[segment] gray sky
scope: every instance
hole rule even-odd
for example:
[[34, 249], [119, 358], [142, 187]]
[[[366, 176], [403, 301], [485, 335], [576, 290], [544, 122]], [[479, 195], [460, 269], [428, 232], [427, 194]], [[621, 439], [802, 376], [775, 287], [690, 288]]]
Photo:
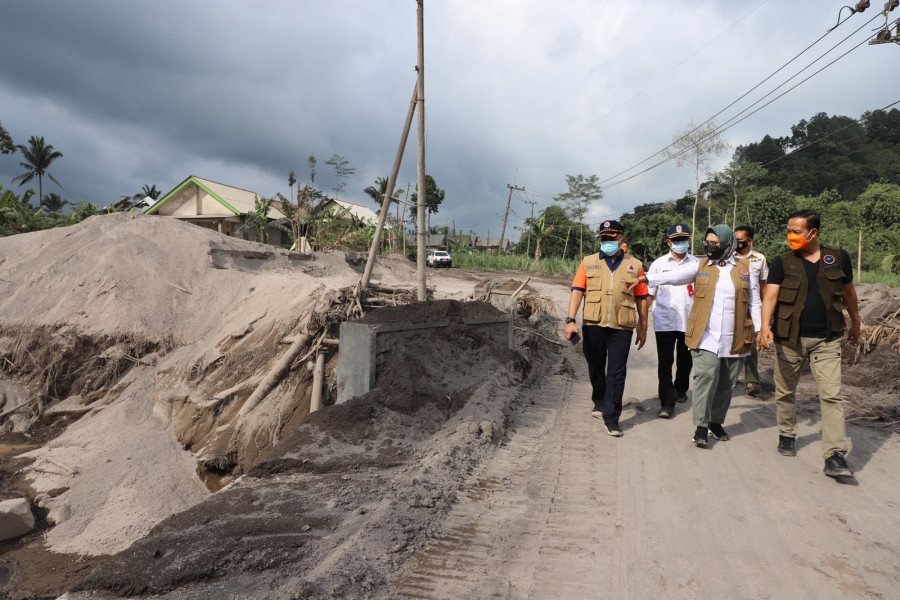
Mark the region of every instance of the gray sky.
[[[39, 134], [65, 155], [49, 169], [65, 189], [45, 181], [44, 193], [56, 191], [73, 203], [85, 201], [104, 206], [153, 184], [166, 193], [191, 173], [269, 196], [288, 192], [287, 173], [294, 169], [300, 182], [307, 180], [307, 155], [319, 158], [317, 185], [327, 191], [334, 187], [334, 172], [323, 163], [336, 152], [357, 169], [341, 197], [374, 207], [362, 190], [390, 170], [415, 82], [416, 8], [415, 0], [143, 0], [33, 0], [4, 3], [0, 32], [0, 120], [17, 144]], [[565, 188], [565, 174], [596, 174], [603, 180], [660, 151], [692, 120], [700, 124], [799, 53], [836, 23], [841, 2], [817, 0], [667, 1], [426, 0], [425, 9], [427, 169], [447, 196], [431, 222], [498, 238], [510, 182], [527, 189], [514, 195], [507, 238], [531, 210], [524, 200], [537, 201], [537, 213]], [[790, 126], [819, 112], [856, 117], [900, 99], [899, 45], [863, 46], [724, 134], [734, 146], [790, 133]], [[693, 172], [672, 162], [607, 190], [587, 216], [593, 223], [645, 203], [680, 197], [693, 183]], [[864, 13], [855, 15], [783, 71], [717, 119], [720, 124], [755, 101], [871, 19], [884, 3], [877, 1]], [[885, 19], [881, 16], [775, 94], [770, 99], [867, 38]], [[415, 181], [416, 144], [415, 128], [408, 143], [398, 188]], [[0, 185], [7, 189], [22, 170], [19, 156], [0, 156]], [[731, 158], [731, 150], [712, 165], [718, 169]]]

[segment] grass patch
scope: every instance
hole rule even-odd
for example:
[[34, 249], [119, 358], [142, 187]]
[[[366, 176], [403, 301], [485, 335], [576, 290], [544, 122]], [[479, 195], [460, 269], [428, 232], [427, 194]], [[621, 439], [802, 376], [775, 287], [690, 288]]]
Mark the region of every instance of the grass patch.
[[554, 257], [542, 259], [535, 269], [534, 258], [523, 255], [506, 255], [498, 256], [483, 252], [453, 253], [453, 265], [459, 268], [489, 271], [515, 270], [520, 271], [532, 271], [559, 274], [574, 275], [581, 261], [563, 259]]
[[900, 288], [900, 274], [868, 271], [860, 271], [861, 283], [882, 283], [890, 287]]

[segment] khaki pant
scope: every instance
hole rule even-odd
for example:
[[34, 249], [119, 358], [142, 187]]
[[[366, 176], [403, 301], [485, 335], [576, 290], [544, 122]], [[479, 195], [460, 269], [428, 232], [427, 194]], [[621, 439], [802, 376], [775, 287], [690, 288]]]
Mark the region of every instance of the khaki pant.
[[743, 363], [743, 358], [719, 358], [715, 353], [704, 350], [690, 350], [693, 362], [693, 377], [694, 389], [692, 397], [693, 421], [695, 427], [707, 427], [710, 423], [723, 424], [732, 399], [732, 393], [735, 387], [741, 367]]
[[780, 434], [787, 437], [796, 438], [798, 433], [796, 418], [795, 392], [803, 364], [808, 361], [814, 378], [817, 382], [821, 406], [822, 422], [822, 445], [823, 455], [826, 459], [836, 452], [847, 453], [843, 403], [840, 396], [841, 380], [841, 338], [828, 341], [824, 338], [810, 338], [800, 337], [799, 342], [799, 352], [777, 343], [775, 344], [776, 354], [775, 375], [777, 424]]

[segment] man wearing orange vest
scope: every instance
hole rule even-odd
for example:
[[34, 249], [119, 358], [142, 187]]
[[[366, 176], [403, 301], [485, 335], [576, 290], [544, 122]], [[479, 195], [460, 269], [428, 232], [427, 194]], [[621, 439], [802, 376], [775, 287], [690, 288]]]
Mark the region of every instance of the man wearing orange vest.
[[624, 237], [624, 228], [617, 220], [604, 221], [599, 233], [602, 251], [584, 258], [573, 281], [565, 328], [565, 337], [570, 340], [577, 332], [576, 318], [583, 299], [583, 352], [587, 361], [592, 389], [593, 417], [603, 419], [608, 434], [615, 437], [623, 435], [619, 420], [621, 415], [626, 373], [626, 365], [634, 330], [638, 328], [636, 344], [640, 350], [646, 341], [648, 318], [648, 288], [644, 284], [626, 290], [625, 281], [635, 280], [644, 273], [640, 261], [622, 251], [620, 244]]
[[796, 418], [795, 393], [803, 364], [807, 362], [818, 385], [821, 408], [824, 474], [836, 478], [853, 476], [844, 456], [847, 451], [843, 405], [841, 394], [841, 340], [845, 325], [843, 310], [847, 309], [851, 322], [846, 341], [856, 345], [860, 335], [861, 324], [850, 258], [845, 250], [821, 245], [819, 240], [820, 216], [813, 211], [803, 210], [790, 215], [787, 226], [787, 237], [791, 251], [777, 257], [772, 262], [762, 310], [762, 327], [757, 336], [759, 352], [775, 344], [776, 415], [779, 432], [778, 453], [787, 456], [796, 456], [795, 439], [798, 433]]

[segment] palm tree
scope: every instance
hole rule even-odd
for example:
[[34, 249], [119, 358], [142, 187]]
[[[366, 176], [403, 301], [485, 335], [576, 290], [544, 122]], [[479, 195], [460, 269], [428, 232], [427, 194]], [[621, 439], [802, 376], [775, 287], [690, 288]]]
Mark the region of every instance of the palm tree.
[[62, 189], [61, 185], [47, 170], [54, 160], [63, 156], [61, 152], [55, 151], [52, 145], [46, 144], [43, 136], [31, 136], [29, 140], [29, 147], [21, 144], [17, 146], [25, 158], [25, 162], [20, 162], [21, 166], [28, 170], [24, 173], [12, 179], [13, 182], [19, 181], [21, 186], [37, 177], [39, 185], [39, 198], [43, 198], [42, 187], [42, 181], [44, 174]]
[[[378, 177], [375, 181], [375, 185], [366, 188], [362, 191], [368, 195], [380, 206], [383, 202], [384, 196], [387, 192], [388, 179], [383, 177]], [[398, 189], [393, 192], [392, 198], [392, 202], [399, 203], [399, 196], [403, 191]]]
[[294, 186], [297, 182], [295, 173], [292, 169], [289, 174], [288, 181], [291, 195], [291, 199], [293, 202], [293, 190]]
[[154, 200], [158, 199], [161, 193], [156, 187], [155, 185], [149, 186], [145, 184], [142, 188], [141, 194], [142, 193], [144, 197], [149, 197]]
[[60, 213], [65, 205], [70, 204], [68, 200], [63, 200], [58, 193], [48, 193], [41, 202], [40, 204], [44, 211], [49, 215], [53, 213]]

